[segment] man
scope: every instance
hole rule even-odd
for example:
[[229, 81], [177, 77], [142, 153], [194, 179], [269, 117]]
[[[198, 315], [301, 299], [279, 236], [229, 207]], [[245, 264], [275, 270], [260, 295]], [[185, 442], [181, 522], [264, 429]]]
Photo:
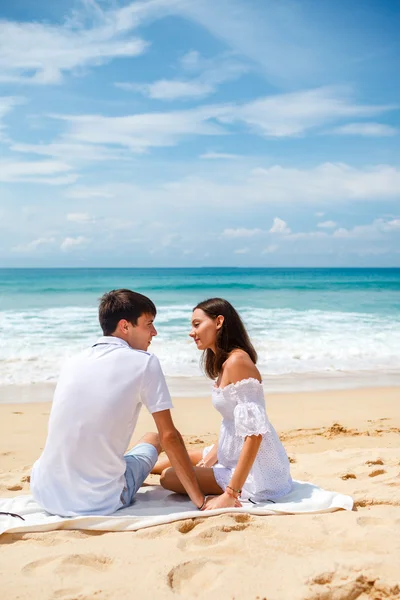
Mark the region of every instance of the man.
[[[172, 405], [170, 395], [158, 359], [147, 351], [152, 339], [158, 333], [153, 325], [157, 307], [145, 296], [126, 289], [119, 289], [105, 294], [101, 299], [99, 309], [99, 320], [104, 335], [90, 348], [69, 360], [62, 370], [54, 396], [46, 444], [43, 453], [33, 467], [31, 478], [31, 488], [34, 499], [50, 513], [66, 516], [89, 514], [109, 514], [132, 503], [135, 494], [156, 463], [161, 447], [165, 449], [171, 463], [193, 503], [202, 510], [206, 505], [205, 497], [200, 488], [181, 436], [173, 424], [170, 412]], [[136, 446], [124, 455], [135, 427], [142, 403], [146, 405], [153, 417], [159, 433], [147, 433]]]

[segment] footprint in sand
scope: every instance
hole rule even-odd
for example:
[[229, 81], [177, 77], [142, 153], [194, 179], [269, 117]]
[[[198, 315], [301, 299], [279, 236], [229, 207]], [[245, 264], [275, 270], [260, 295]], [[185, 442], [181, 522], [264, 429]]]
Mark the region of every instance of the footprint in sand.
[[53, 591], [51, 597], [50, 595], [51, 600], [91, 600], [94, 598], [104, 599], [109, 597], [107, 593], [107, 595], [101, 590], [87, 590], [82, 591], [82, 587], [78, 587], [74, 588], [72, 587], [70, 588], [66, 588], [55, 590]]
[[17, 484], [13, 484], [8, 486], [7, 485], [7, 490], [12, 491], [19, 491], [23, 489], [23, 487], [21, 485]]
[[171, 569], [167, 576], [168, 584], [172, 591], [186, 598], [192, 598], [199, 595], [203, 596], [205, 591], [209, 590], [214, 586], [216, 581], [224, 571], [225, 567], [221, 561], [200, 558], [180, 563]]
[[380, 465], [384, 465], [384, 463], [382, 459], [380, 458], [378, 458], [374, 460], [367, 460], [365, 464], [369, 466]]
[[342, 480], [355, 479], [357, 478], [355, 474], [351, 473], [347, 473], [341, 476], [341, 478]]
[[383, 523], [383, 519], [378, 517], [377, 517], [361, 516], [363, 517], [358, 517], [356, 521], [359, 526], [363, 527], [367, 527], [376, 525], [380, 525]]
[[311, 582], [311, 589], [309, 595], [305, 596], [305, 600], [354, 600], [361, 598], [368, 600], [377, 600], [381, 598], [391, 598], [395, 599], [400, 597], [400, 585], [389, 586], [380, 580], [379, 576], [370, 576], [362, 574], [348, 574], [336, 572], [326, 572], [314, 577]]
[[72, 554], [64, 556], [60, 556], [47, 557], [27, 563], [21, 570], [24, 575], [36, 575], [43, 576], [44, 573], [49, 571], [61, 574], [70, 575], [77, 572], [77, 569], [90, 569], [100, 572], [105, 570], [111, 565], [112, 561], [110, 557], [90, 553], [86, 554]]
[[[183, 550], [188, 549], [193, 545], [198, 546], [211, 546], [219, 544], [230, 538], [230, 533], [235, 532], [242, 531], [250, 526], [251, 516], [247, 514], [233, 515], [233, 517], [229, 516], [230, 520], [226, 523], [227, 518], [224, 514], [222, 525], [213, 519], [212, 524], [208, 521], [202, 523], [203, 527], [197, 529], [193, 534], [178, 542], [178, 547]], [[177, 530], [186, 535], [193, 530], [197, 524], [188, 522], [185, 527], [181, 527]]]
[[369, 477], [375, 477], [386, 473], [387, 472], [383, 469], [378, 469], [376, 470], [375, 470], [370, 473], [369, 472]]

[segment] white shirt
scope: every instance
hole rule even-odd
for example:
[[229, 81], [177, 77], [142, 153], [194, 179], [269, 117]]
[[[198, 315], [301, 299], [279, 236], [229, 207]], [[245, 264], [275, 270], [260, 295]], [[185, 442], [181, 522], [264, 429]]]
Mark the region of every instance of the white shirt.
[[63, 368], [56, 388], [50, 417], [47, 441], [42, 455], [34, 465], [31, 476], [31, 489], [34, 499], [50, 513], [68, 516], [83, 514], [111, 514], [123, 505], [120, 498], [125, 484], [125, 465], [124, 456], [136, 424], [142, 403], [153, 413], [173, 408], [171, 399], [159, 361], [155, 356], [143, 351], [133, 349], [123, 340], [117, 337], [106, 336], [99, 339], [95, 345], [68, 361]]

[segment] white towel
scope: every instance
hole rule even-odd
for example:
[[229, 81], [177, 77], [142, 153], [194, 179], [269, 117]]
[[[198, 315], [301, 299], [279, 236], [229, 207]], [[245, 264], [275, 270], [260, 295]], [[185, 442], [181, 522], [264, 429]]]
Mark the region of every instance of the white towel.
[[174, 494], [158, 486], [143, 486], [138, 492], [132, 505], [111, 515], [91, 515], [75, 517], [63, 517], [47, 513], [28, 495], [0, 499], [0, 512], [14, 513], [23, 517], [24, 521], [16, 516], [0, 515], [0, 534], [5, 533], [50, 531], [60, 529], [115, 531], [133, 531], [148, 527], [191, 518], [212, 516], [225, 513], [248, 513], [252, 515], [307, 514], [330, 512], [342, 509], [351, 511], [354, 503], [351, 497], [322, 489], [307, 482], [294, 481], [292, 491], [278, 502], [259, 503], [243, 502], [242, 508], [230, 508], [199, 512], [186, 496]]

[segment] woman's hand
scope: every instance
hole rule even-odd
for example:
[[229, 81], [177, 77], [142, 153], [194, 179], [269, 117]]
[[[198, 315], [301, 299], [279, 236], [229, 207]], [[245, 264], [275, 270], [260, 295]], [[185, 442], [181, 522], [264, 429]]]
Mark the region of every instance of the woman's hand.
[[210, 468], [215, 465], [217, 461], [215, 460], [211, 457], [211, 460], [208, 459], [208, 457], [207, 455], [206, 459], [201, 459], [196, 465], [197, 467]]
[[241, 507], [242, 505], [238, 499], [225, 492], [219, 496], [209, 497], [207, 498], [206, 503], [203, 510], [209, 510], [234, 507], [235, 508]]

